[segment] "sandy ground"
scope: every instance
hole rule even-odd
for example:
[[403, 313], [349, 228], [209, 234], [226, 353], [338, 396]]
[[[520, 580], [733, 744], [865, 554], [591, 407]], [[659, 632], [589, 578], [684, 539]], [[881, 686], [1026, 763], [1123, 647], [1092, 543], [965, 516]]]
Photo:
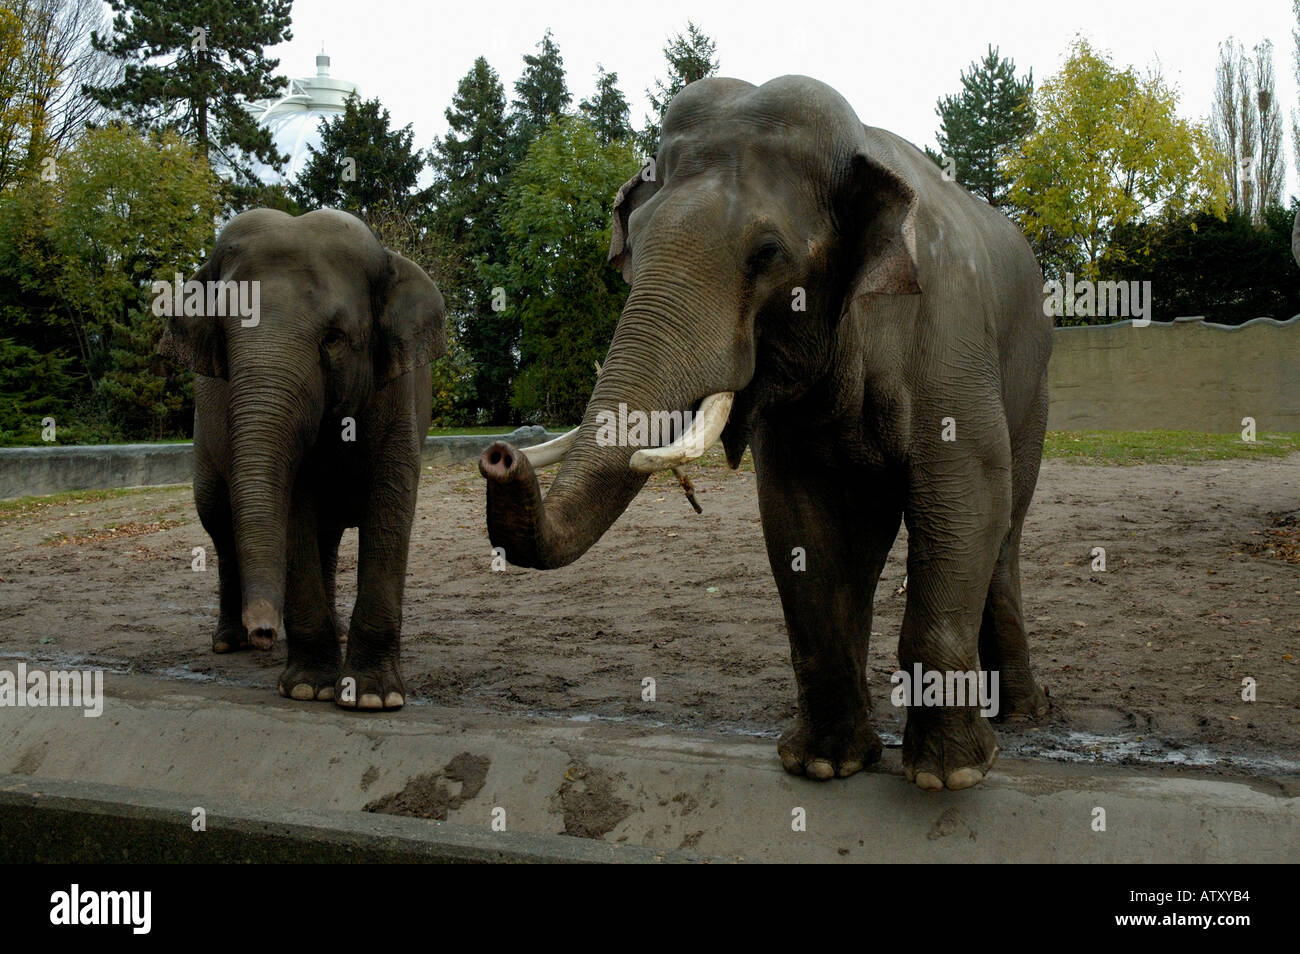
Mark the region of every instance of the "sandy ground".
[[[1300, 454], [1283, 460], [1104, 468], [1046, 461], [1024, 534], [1024, 591], [1036, 672], [1049, 691], [1054, 711], [1036, 724], [997, 726], [1000, 745], [1007, 754], [1072, 760], [1183, 764], [1222, 774], [1274, 777], [1300, 773], [1300, 569], [1270, 547], [1275, 520], [1300, 506]], [[692, 469], [704, 514], [694, 515], [671, 478], [655, 477], [609, 533], [577, 564], [557, 571], [491, 571], [481, 481], [471, 464], [428, 470], [422, 486], [406, 591], [403, 667], [412, 703], [629, 721], [775, 737], [793, 713], [794, 687], [780, 607], [763, 548], [752, 470], [729, 471], [713, 457]], [[0, 656], [83, 664], [274, 689], [285, 648], [216, 657], [208, 650], [217, 610], [215, 559], [204, 574], [191, 570], [191, 547], [209, 545], [186, 488], [154, 490], [103, 501], [71, 501], [0, 518]], [[895, 594], [904, 574], [905, 534], [894, 548], [877, 593], [870, 666], [879, 731], [896, 744], [904, 713], [888, 703], [904, 597]], [[346, 535], [340, 565], [339, 603], [348, 607], [354, 592], [356, 531]], [[1106, 548], [1106, 573], [1092, 571], [1091, 550]], [[1245, 677], [1256, 680], [1257, 702], [1240, 698]], [[656, 701], [642, 702], [642, 679], [655, 679]]]

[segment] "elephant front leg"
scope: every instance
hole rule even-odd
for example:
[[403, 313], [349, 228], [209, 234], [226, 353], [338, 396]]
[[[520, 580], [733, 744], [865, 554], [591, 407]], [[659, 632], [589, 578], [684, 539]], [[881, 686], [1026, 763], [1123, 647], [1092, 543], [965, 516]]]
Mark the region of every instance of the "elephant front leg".
[[226, 482], [201, 464], [195, 476], [195, 495], [196, 507], [202, 524], [212, 540], [216, 552], [219, 584], [219, 619], [212, 640], [212, 652], [222, 654], [248, 648], [246, 629], [242, 621], [242, 589], [233, 526], [233, 521]]
[[908, 710], [903, 739], [903, 768], [908, 779], [924, 790], [963, 789], [981, 782], [999, 752], [989, 720], [997, 714], [1000, 689], [994, 672], [980, 671], [978, 653], [981, 619], [1000, 544], [1008, 530], [1011, 490], [1004, 470], [983, 467], [976, 461], [949, 461], [940, 468], [946, 477], [942, 483], [914, 474], [909, 495], [908, 527], [909, 536], [907, 601], [898, 649]]
[[[278, 690], [282, 696], [302, 701], [333, 699], [340, 668], [340, 654], [331, 597], [323, 564], [315, 508], [305, 493], [296, 493], [290, 516], [287, 555], [285, 609], [288, 655], [286, 666], [278, 681]], [[337, 534], [333, 545], [337, 548]]]
[[760, 472], [759, 499], [768, 554], [781, 597], [798, 691], [796, 718], [779, 739], [778, 752], [786, 771], [818, 780], [849, 776], [878, 760], [883, 747], [871, 724], [871, 704], [866, 669], [875, 587], [899, 525], [899, 508], [886, 492], [866, 494], [814, 473], [793, 474], [755, 453]]
[[359, 531], [358, 593], [348, 633], [346, 656], [336, 688], [335, 702], [342, 707], [367, 710], [398, 709], [404, 705], [406, 692], [399, 668], [402, 602], [411, 525], [415, 503], [415, 489], [419, 474], [418, 460], [413, 467], [395, 470], [395, 479], [375, 485], [370, 492], [364, 521]]

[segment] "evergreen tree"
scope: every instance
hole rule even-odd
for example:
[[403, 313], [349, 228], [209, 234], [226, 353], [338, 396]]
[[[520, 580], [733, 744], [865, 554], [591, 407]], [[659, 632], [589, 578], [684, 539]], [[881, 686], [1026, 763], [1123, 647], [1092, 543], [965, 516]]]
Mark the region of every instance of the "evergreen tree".
[[67, 420], [64, 410], [74, 393], [75, 379], [68, 369], [74, 359], [61, 351], [44, 353], [9, 338], [0, 338], [0, 444], [19, 444], [33, 440], [40, 433], [42, 420], [47, 416], [55, 417], [56, 423]]
[[513, 143], [512, 156], [514, 162], [522, 159], [530, 143], [566, 110], [572, 99], [567, 87], [562, 58], [549, 28], [537, 45], [539, 53], [524, 55], [524, 72], [514, 85], [516, 97], [512, 102]]
[[421, 152], [412, 150], [414, 136], [411, 125], [391, 131], [389, 111], [376, 99], [362, 101], [353, 93], [346, 99], [344, 112], [320, 123], [321, 149], [309, 145], [310, 156], [296, 182], [289, 189], [291, 196], [305, 209], [332, 207], [352, 212], [367, 219], [382, 207], [408, 213], [415, 211], [422, 197], [416, 188], [418, 176], [425, 163]]
[[202, 155], [232, 173], [245, 187], [258, 184], [248, 161], [252, 159], [279, 170], [286, 158], [276, 153], [271, 135], [244, 110], [243, 103], [278, 96], [288, 81], [272, 75], [280, 61], [264, 57], [264, 49], [293, 38], [289, 28], [291, 0], [107, 0], [115, 13], [110, 35], [92, 34], [92, 47], [125, 63], [121, 82], [85, 89], [101, 106], [118, 112], [140, 128], [172, 127], [196, 143]]
[[510, 166], [509, 132], [504, 89], [498, 76], [481, 56], [461, 81], [445, 115], [449, 126], [446, 135], [434, 144], [432, 151], [434, 209], [431, 222], [453, 252], [445, 293], [449, 317], [474, 365], [473, 407], [484, 420], [503, 421], [509, 416], [509, 385], [514, 373], [518, 328], [509, 311], [493, 312], [491, 286], [483, 286], [477, 275], [477, 264], [503, 261], [504, 241], [497, 218]]
[[618, 73], [606, 72], [602, 65], [598, 64], [596, 91], [590, 100], [584, 99], [579, 106], [580, 113], [593, 127], [599, 143], [603, 146], [614, 142], [633, 138], [634, 133], [629, 122], [629, 108], [626, 98], [618, 86]]
[[969, 191], [995, 207], [1005, 204], [1010, 183], [1001, 167], [1002, 162], [1035, 126], [1035, 116], [1031, 102], [1033, 87], [1032, 71], [1023, 79], [1016, 78], [1014, 61], [999, 56], [998, 49], [990, 46], [984, 58], [970, 64], [969, 70], [961, 73], [962, 92], [941, 98], [936, 108], [941, 124], [936, 136], [941, 151], [938, 155], [926, 150], [941, 165], [951, 159], [955, 178]]
[[654, 91], [646, 90], [655, 115], [646, 117], [646, 124], [640, 138], [643, 151], [646, 156], [653, 156], [657, 153], [662, 122], [669, 103], [687, 84], [716, 74], [720, 62], [715, 58], [716, 43], [697, 28], [693, 21], [688, 21], [686, 34], [677, 33], [662, 50], [669, 65], [668, 81], [656, 80]]

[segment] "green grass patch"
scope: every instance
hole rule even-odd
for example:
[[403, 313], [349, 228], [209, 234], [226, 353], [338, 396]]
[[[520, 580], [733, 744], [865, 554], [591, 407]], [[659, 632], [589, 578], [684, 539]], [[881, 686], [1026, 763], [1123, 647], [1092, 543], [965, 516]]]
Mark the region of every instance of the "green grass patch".
[[1279, 458], [1300, 451], [1300, 433], [1260, 433], [1254, 443], [1242, 440], [1240, 433], [1220, 434], [1185, 431], [1051, 431], [1045, 436], [1044, 459], [1056, 459], [1082, 464], [1123, 466], [1156, 463], [1192, 463], [1250, 458]]

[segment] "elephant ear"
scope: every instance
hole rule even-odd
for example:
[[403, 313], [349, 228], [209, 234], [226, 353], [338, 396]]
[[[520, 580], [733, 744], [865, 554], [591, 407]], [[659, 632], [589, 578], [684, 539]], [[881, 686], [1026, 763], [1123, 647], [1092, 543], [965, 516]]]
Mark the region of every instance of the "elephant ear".
[[631, 265], [631, 251], [628, 241], [628, 221], [632, 213], [637, 208], [656, 194], [660, 187], [654, 160], [649, 160], [638, 173], [622, 185], [617, 193], [612, 215], [611, 236], [608, 260], [621, 270], [625, 280], [630, 284], [632, 280]]
[[389, 251], [388, 266], [375, 306], [375, 355], [377, 383], [381, 386], [442, 356], [446, 351], [445, 307], [443, 298], [435, 283], [422, 268], [399, 254]]
[[850, 290], [849, 303], [867, 304], [877, 295], [913, 295], [921, 293], [917, 270], [915, 235], [917, 196], [915, 190], [896, 173], [865, 153], [856, 153], [852, 161], [849, 207], [851, 221], [856, 220], [860, 236], [858, 258], [859, 265]]
[[194, 309], [196, 313], [190, 314], [186, 305], [191, 297], [184, 292], [195, 283], [204, 289], [216, 270], [210, 258], [186, 283], [180, 308], [172, 300], [170, 310], [177, 313], [170, 315], [155, 352], [202, 376], [225, 379], [228, 374], [224, 331], [218, 317], [204, 314], [206, 294], [195, 296]]

